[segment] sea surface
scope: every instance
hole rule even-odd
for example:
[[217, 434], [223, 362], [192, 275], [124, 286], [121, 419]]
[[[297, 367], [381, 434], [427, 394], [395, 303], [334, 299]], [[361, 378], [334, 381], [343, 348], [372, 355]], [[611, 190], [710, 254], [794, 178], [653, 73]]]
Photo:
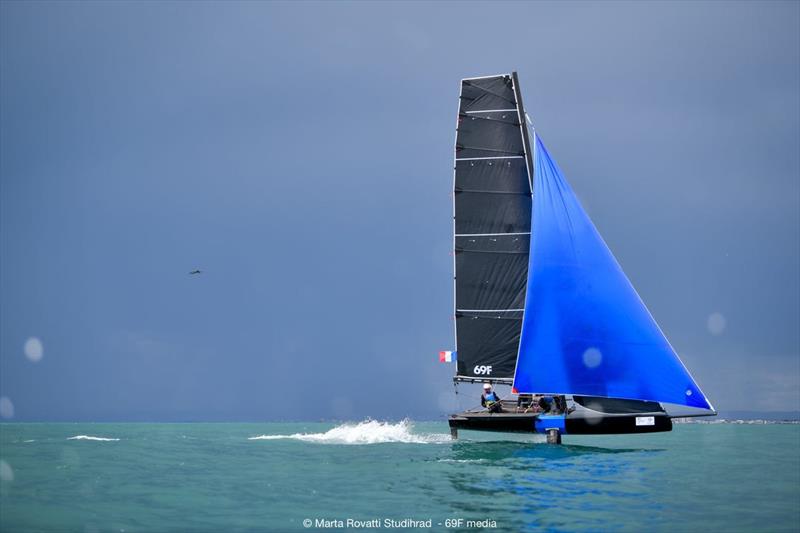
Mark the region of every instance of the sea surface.
[[368, 422], [336, 423], [33, 424], [0, 424], [0, 531], [153, 532], [186, 531], [279, 531], [352, 530], [568, 531], [797, 532], [800, 528], [800, 424], [680, 424], [669, 434], [564, 438], [564, 446], [546, 445], [541, 439], [509, 440], [493, 434], [478, 434], [451, 442], [445, 422]]

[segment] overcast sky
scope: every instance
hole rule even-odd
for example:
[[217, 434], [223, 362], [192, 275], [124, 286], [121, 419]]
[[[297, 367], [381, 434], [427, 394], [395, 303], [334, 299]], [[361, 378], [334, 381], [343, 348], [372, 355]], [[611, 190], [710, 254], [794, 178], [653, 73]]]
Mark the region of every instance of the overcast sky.
[[796, 2], [554, 3], [232, 3], [2, 2], [0, 9], [0, 392], [2, 413], [16, 420], [219, 420], [436, 418], [452, 408], [452, 365], [438, 363], [437, 351], [453, 347], [451, 226], [452, 159], [459, 79], [518, 70], [528, 113], [599, 230], [680, 356], [717, 409], [800, 410], [800, 4]]

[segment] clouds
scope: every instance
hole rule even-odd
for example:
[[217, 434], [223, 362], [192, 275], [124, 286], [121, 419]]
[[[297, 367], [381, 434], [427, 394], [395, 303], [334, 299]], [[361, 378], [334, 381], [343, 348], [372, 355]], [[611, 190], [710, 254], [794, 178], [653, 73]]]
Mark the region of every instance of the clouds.
[[[125, 417], [142, 383], [150, 391], [136, 408], [156, 418], [244, 418], [354, 416], [436, 416], [452, 369], [435, 361], [438, 350], [452, 347], [451, 211], [452, 148], [458, 81], [462, 77], [518, 69], [528, 110], [584, 205], [657, 320], [717, 408], [738, 404], [738, 387], [753, 387], [761, 399], [777, 389], [786, 393], [764, 405], [790, 402], [800, 379], [791, 365], [798, 357], [800, 211], [798, 5], [791, 3], [651, 3], [646, 4], [308, 4], [259, 3], [221, 4], [2, 4], [0, 55], [0, 189], [0, 393], [13, 401], [17, 418]], [[116, 363], [107, 341], [119, 330], [142, 336], [135, 344], [148, 353], [164, 352], [148, 367]], [[31, 334], [46, 340], [46, 358], [31, 366], [21, 348]], [[764, 352], [781, 372], [744, 382], [738, 372], [760, 367]], [[708, 333], [708, 316], [718, 311], [727, 323], [719, 336]], [[277, 413], [270, 409], [272, 395], [300, 398]], [[99, 410], [90, 391], [120, 391]], [[185, 271], [196, 266], [209, 273], [199, 283], [187, 284]], [[725, 354], [735, 349], [742, 366], [732, 366]], [[371, 406], [354, 399], [378, 398]]]

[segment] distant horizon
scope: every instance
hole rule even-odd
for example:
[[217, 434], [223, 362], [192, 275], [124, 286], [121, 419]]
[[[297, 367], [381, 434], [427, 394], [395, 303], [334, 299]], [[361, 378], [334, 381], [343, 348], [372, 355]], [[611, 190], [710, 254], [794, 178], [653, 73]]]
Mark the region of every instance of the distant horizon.
[[[437, 418], [385, 417], [366, 417], [358, 419], [339, 419], [331, 418], [309, 419], [273, 419], [269, 420], [241, 419], [218, 420], [214, 419], [200, 420], [179, 419], [171, 420], [152, 420], [148, 419], [136, 420], [105, 419], [97, 420], [0, 420], [0, 424], [27, 423], [89, 424], [96, 423], [358, 423], [370, 420], [382, 422], [395, 422], [405, 420], [422, 423], [435, 422], [446, 422], [447, 414]], [[792, 411], [753, 411], [731, 410], [718, 412], [717, 416], [711, 415], [699, 417], [688, 417], [708, 420], [719, 419], [765, 420], [774, 421], [785, 420], [789, 421], [800, 420], [800, 410]]]

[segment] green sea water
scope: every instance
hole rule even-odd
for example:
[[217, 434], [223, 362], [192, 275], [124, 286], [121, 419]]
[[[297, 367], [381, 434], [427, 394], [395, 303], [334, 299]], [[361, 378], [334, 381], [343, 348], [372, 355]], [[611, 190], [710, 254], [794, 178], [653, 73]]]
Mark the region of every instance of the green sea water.
[[678, 424], [670, 434], [565, 438], [563, 446], [546, 445], [539, 440], [503, 440], [502, 436], [478, 434], [483, 440], [450, 441], [445, 423], [390, 423], [368, 422], [338, 425], [318, 423], [208, 424], [0, 424], [0, 531], [82, 531], [147, 532], [188, 531], [311, 531], [344, 524], [347, 530], [423, 530], [460, 531], [570, 531], [795, 532], [800, 530], [800, 425]]

